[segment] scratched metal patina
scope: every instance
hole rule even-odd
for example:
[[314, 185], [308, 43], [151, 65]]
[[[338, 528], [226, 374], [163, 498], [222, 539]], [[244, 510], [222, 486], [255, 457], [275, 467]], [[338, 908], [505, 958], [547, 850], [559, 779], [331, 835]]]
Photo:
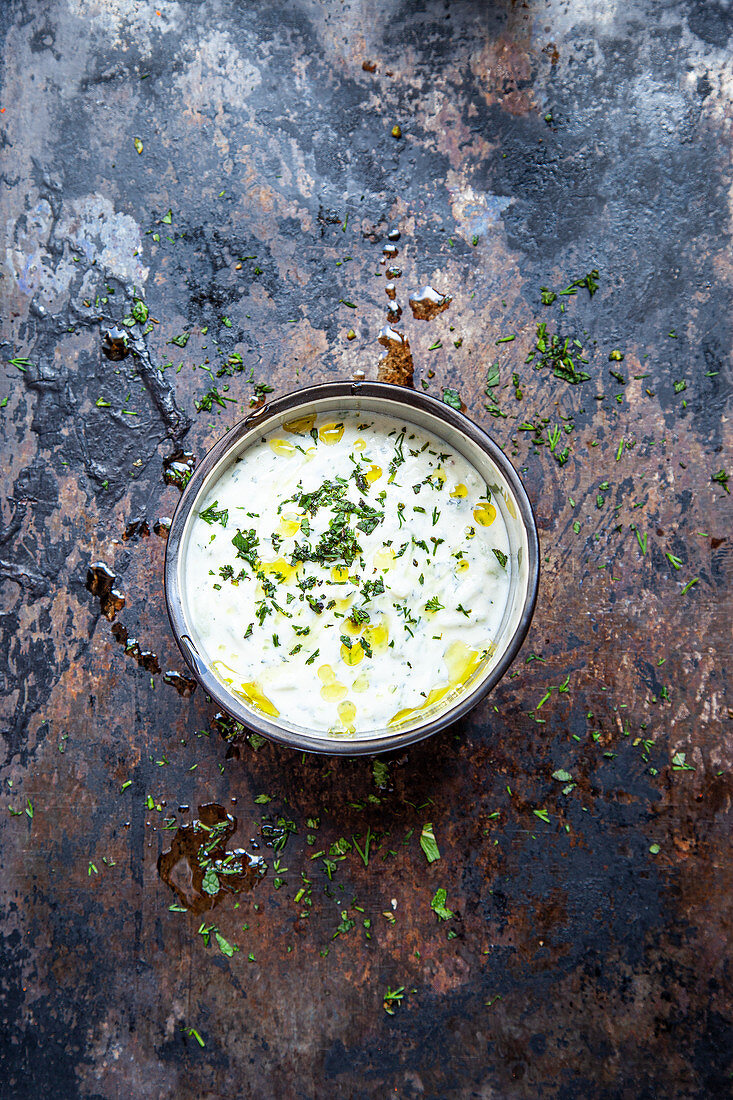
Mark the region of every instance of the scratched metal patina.
[[[733, 728], [726, 692], [730, 658], [730, 256], [732, 8], [721, 0], [490, 3], [292, 2], [235, 4], [212, 0], [8, 0], [2, 5], [3, 329], [0, 418], [4, 447], [0, 572], [3, 593], [1, 1090], [5, 1097], [558, 1097], [721, 1097], [733, 1074], [731, 813]], [[232, 730], [188, 680], [166, 623], [162, 592], [163, 537], [188, 468], [253, 402], [314, 382], [382, 372], [388, 323], [409, 343], [414, 386], [457, 401], [514, 456], [536, 509], [544, 553], [540, 600], [528, 641], [509, 676], [462, 725], [382, 763], [302, 757]], [[408, 297], [426, 284], [453, 301], [431, 321], [412, 318]], [[431, 823], [441, 858], [428, 863], [419, 838]], [[586, 381], [568, 382], [567, 356]], [[547, 358], [555, 334], [568, 351]]]

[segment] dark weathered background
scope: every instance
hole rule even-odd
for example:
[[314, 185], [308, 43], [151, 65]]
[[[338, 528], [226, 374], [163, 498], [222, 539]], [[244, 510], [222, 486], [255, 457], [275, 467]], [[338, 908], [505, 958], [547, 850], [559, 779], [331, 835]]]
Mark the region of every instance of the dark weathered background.
[[[728, 463], [730, 373], [731, 5], [722, 0], [450, 3], [144, 0], [4, 0], [2, 109], [3, 353], [0, 387], [5, 489], [1, 524], [3, 741], [0, 1092], [3, 1097], [584, 1098], [718, 1097], [729, 1092], [733, 1070], [731, 980], [733, 728], [725, 697], [730, 656], [730, 498], [712, 476]], [[388, 762], [388, 788], [377, 788], [369, 760], [341, 761], [224, 742], [200, 690], [188, 700], [124, 652], [84, 584], [89, 561], [106, 561], [128, 601], [116, 620], [168, 669], [183, 670], [163, 612], [161, 537], [120, 540], [130, 519], [172, 514], [178, 491], [162, 482], [162, 464], [178, 442], [199, 455], [248, 407], [256, 382], [282, 391], [375, 368], [386, 305], [381, 250], [391, 229], [400, 229], [398, 296], [420, 386], [458, 389], [468, 412], [516, 456], [542, 528], [543, 574], [538, 613], [514, 672], [463, 725]], [[183, 912], [155, 866], [177, 828], [214, 800], [239, 817], [232, 843], [264, 855], [270, 867], [260, 883], [203, 913]], [[591, 380], [574, 387], [524, 363], [540, 322], [586, 347]], [[115, 363], [102, 354], [101, 328], [126, 316], [136, 291], [157, 323], [136, 337], [140, 354]], [[412, 320], [406, 296], [425, 281], [454, 296], [450, 309], [431, 323]], [[353, 847], [328, 878], [323, 856], [340, 837], [364, 841], [374, 835], [367, 867]], [[600, 287], [542, 306], [539, 287], [562, 288], [597, 267]], [[196, 412], [218, 366], [235, 352], [246, 369], [213, 381], [229, 402]], [[263, 822], [293, 821], [278, 876]], [[428, 866], [417, 839], [431, 820], [443, 858]], [[499, 417], [486, 410], [487, 368], [497, 361]], [[571, 450], [561, 466], [546, 440], [564, 422], [575, 427], [555, 448]], [[230, 958], [198, 931], [202, 920], [238, 949]], [[429, 903], [440, 886], [455, 917], [441, 923]], [[387, 988], [406, 988], [391, 1017], [382, 1008]]]

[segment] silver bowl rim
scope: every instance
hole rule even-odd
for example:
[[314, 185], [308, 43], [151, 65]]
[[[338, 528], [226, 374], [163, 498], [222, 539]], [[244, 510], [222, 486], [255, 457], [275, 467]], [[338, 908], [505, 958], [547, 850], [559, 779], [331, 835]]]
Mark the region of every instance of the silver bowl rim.
[[[201, 687], [219, 707], [247, 729], [296, 750], [339, 756], [375, 755], [400, 749], [420, 741], [456, 722], [468, 712], [496, 686], [516, 657], [526, 637], [536, 605], [539, 585], [539, 537], [532, 505], [516, 469], [495, 441], [481, 428], [461, 412], [428, 395], [393, 384], [367, 381], [323, 383], [290, 392], [259, 407], [232, 427], [207, 452], [186, 485], [174, 513], [167, 541], [164, 568], [164, 588], [167, 611], [173, 635], [184, 658]], [[347, 401], [357, 397], [383, 399], [396, 405], [426, 412], [445, 422], [484, 451], [500, 469], [513, 492], [528, 539], [528, 581], [523, 609], [514, 634], [502, 657], [487, 676], [446, 711], [405, 732], [396, 732], [361, 740], [332, 740], [287, 730], [268, 717], [245, 709], [237, 710], [213, 673], [198, 655], [184, 616], [182, 595], [178, 582], [178, 558], [188, 517], [205, 480], [219, 461], [262, 422], [315, 400], [337, 398]]]

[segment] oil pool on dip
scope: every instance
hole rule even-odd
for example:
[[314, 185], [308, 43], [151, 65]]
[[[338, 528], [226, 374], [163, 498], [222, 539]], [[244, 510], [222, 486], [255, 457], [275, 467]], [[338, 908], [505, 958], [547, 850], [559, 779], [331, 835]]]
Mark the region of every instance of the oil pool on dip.
[[376, 734], [446, 710], [478, 668], [492, 657], [509, 594], [511, 562], [508, 535], [496, 497], [473, 467], [438, 437], [412, 425], [378, 414], [300, 415], [249, 447], [214, 483], [194, 515], [185, 563], [190, 622], [200, 650], [222, 684], [250, 707], [328, 738]]

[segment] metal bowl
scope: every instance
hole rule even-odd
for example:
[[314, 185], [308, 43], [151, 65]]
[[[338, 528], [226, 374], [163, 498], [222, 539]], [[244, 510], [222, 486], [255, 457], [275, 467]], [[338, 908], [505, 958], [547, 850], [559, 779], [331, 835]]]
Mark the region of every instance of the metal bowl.
[[[181, 652], [199, 683], [214, 702], [244, 726], [268, 738], [300, 750], [339, 755], [375, 754], [401, 748], [423, 739], [451, 724], [470, 710], [497, 684], [516, 656], [527, 633], [536, 602], [539, 578], [539, 547], [537, 529], [532, 507], [516, 470], [495, 442], [466, 416], [431, 397], [394, 385], [360, 381], [329, 383], [294, 392], [262, 406], [237, 424], [211, 448], [188, 482], [172, 520], [165, 557], [165, 595], [171, 627]], [[479, 669], [445, 709], [421, 716], [401, 726], [347, 738], [313, 732], [281, 714], [276, 720], [251, 707], [227, 691], [199, 653], [188, 618], [184, 564], [194, 511], [215, 480], [249, 445], [297, 414], [337, 412], [378, 412], [431, 431], [466, 458], [493, 488], [492, 500], [501, 510], [510, 540], [511, 576], [509, 597], [494, 656]]]

